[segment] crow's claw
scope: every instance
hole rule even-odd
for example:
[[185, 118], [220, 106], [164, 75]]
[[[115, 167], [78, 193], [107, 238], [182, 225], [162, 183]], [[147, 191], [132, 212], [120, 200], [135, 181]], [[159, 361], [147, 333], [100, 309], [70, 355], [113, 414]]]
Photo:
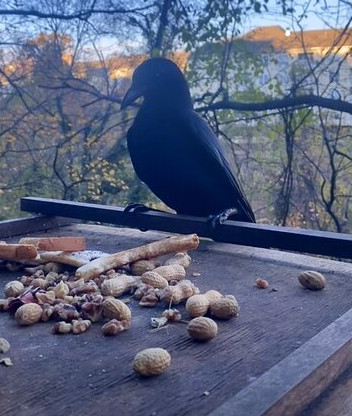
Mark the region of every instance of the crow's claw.
[[150, 208], [143, 204], [137, 203], [130, 203], [132, 204], [128, 204], [124, 209], [124, 213], [137, 213], [146, 212], [152, 210], [152, 208]]
[[[146, 212], [152, 210], [152, 208], [150, 208], [143, 204], [137, 203], [131, 203], [126, 206], [124, 210], [124, 213], [130, 213], [134, 214], [137, 213], [141, 213]], [[143, 232], [148, 231], [148, 229], [144, 228], [138, 228]]]
[[214, 230], [215, 230], [218, 225], [224, 224], [224, 223], [229, 217], [233, 215], [238, 214], [238, 210], [235, 208], [229, 208], [215, 215], [210, 215], [208, 218], [208, 223], [213, 231]]

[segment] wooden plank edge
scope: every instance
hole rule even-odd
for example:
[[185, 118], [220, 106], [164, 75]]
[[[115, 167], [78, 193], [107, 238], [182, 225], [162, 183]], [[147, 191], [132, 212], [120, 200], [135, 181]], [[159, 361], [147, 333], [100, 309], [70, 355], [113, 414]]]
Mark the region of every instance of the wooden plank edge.
[[350, 262], [346, 262], [324, 257], [319, 257], [306, 254], [283, 251], [278, 250], [255, 247], [242, 246], [234, 244], [217, 243], [212, 245], [208, 245], [207, 249], [211, 251], [236, 255], [237, 258], [241, 257], [250, 259], [254, 258], [257, 260], [267, 261], [278, 264], [291, 266], [294, 265], [297, 270], [313, 270], [330, 275], [337, 274], [352, 277], [352, 266]]
[[29, 233], [43, 231], [55, 228], [57, 228], [74, 223], [76, 220], [60, 217], [54, 216], [40, 215], [37, 215], [26, 218], [15, 219], [0, 221], [0, 239], [13, 237], [19, 235], [24, 236]]
[[300, 416], [313, 416], [317, 415], [322, 416], [351, 416], [352, 412], [352, 398], [351, 394], [352, 388], [352, 366], [349, 366], [345, 372], [335, 380], [323, 394], [314, 401], [304, 410]]
[[341, 258], [352, 258], [352, 235], [347, 234], [274, 226], [262, 224], [257, 224], [228, 221], [224, 224], [217, 226], [215, 230], [210, 227], [206, 218], [185, 216], [151, 211], [140, 213], [125, 213], [123, 208], [107, 206], [99, 204], [93, 204], [42, 198], [27, 197], [21, 199], [21, 209], [26, 211], [40, 213], [48, 215], [58, 215], [87, 220], [113, 224], [135, 228], [171, 232], [184, 234], [195, 233], [202, 237], [211, 238], [216, 241], [265, 248], [272, 248], [303, 253], [316, 254]]
[[327, 389], [348, 367], [352, 362], [352, 308], [350, 310], [266, 372], [245, 388], [211, 412], [208, 416], [242, 415], [251, 416], [296, 416]]

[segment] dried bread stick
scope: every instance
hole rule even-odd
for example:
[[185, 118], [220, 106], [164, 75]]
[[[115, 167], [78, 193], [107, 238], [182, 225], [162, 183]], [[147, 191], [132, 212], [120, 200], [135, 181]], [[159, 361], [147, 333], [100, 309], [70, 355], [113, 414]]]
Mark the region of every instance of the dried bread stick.
[[26, 237], [20, 239], [19, 243], [24, 244], [33, 244], [38, 250], [43, 251], [81, 251], [86, 249], [86, 241], [84, 237], [75, 237], [69, 236], [71, 237]]
[[89, 280], [105, 272], [105, 271], [123, 266], [141, 259], [148, 259], [174, 252], [194, 250], [199, 246], [199, 237], [195, 234], [189, 234], [191, 235], [179, 236], [174, 236], [144, 245], [98, 258], [78, 268], [75, 275], [76, 279], [83, 278], [85, 280]]
[[31, 244], [7, 244], [1, 241], [0, 246], [0, 259], [7, 260], [15, 260], [34, 259], [38, 254], [37, 250], [35, 246]]

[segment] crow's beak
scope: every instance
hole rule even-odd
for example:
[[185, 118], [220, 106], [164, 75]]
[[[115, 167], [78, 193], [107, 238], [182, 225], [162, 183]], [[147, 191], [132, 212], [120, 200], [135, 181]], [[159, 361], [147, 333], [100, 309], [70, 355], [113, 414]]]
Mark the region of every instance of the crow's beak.
[[124, 96], [122, 101], [120, 109], [123, 110], [130, 105], [136, 100], [143, 95], [143, 92], [139, 89], [134, 87], [133, 84], [132, 85], [128, 90]]

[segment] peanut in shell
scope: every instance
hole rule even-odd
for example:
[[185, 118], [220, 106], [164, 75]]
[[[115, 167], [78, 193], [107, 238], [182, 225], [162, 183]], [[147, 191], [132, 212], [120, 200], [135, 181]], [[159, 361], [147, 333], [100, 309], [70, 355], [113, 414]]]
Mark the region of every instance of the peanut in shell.
[[299, 283], [306, 288], [310, 290], [321, 290], [325, 288], [326, 284], [326, 279], [324, 275], [318, 272], [314, 271], [303, 271], [298, 277]]
[[169, 367], [171, 363], [171, 359], [170, 355], [166, 349], [160, 348], [149, 348], [141, 351], [137, 353], [134, 359], [133, 364], [133, 370], [137, 373], [143, 376], [153, 376], [161, 374]]

